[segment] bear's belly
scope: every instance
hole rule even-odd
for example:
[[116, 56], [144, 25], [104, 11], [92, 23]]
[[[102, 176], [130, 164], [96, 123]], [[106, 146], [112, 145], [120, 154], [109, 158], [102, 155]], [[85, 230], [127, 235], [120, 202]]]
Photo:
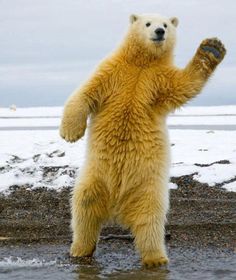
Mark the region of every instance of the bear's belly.
[[147, 118], [142, 118], [141, 115], [139, 119], [129, 119], [123, 122], [121, 118], [115, 119], [109, 118], [105, 124], [104, 119], [94, 118], [91, 123], [89, 129], [87, 164], [95, 168], [109, 190], [111, 197], [111, 201], [115, 202], [122, 195], [128, 190], [132, 188], [137, 188], [144, 184], [149, 184], [150, 180], [157, 183], [161, 181], [161, 185], [167, 185], [169, 170], [169, 145], [168, 134], [165, 122], [165, 118], [159, 118], [154, 122]]
[[142, 166], [144, 167], [150, 165], [150, 163], [156, 164], [160, 164], [160, 161], [166, 161], [169, 153], [169, 144], [168, 135], [165, 118], [158, 118], [155, 122], [147, 117], [146, 116], [137, 118], [123, 118], [118, 115], [117, 118], [107, 118], [106, 120], [97, 118], [93, 119], [90, 126], [89, 139], [89, 147], [88, 151], [91, 156], [99, 162], [100, 161], [106, 162], [109, 166], [117, 169], [117, 173], [126, 168], [128, 165], [138, 169]]

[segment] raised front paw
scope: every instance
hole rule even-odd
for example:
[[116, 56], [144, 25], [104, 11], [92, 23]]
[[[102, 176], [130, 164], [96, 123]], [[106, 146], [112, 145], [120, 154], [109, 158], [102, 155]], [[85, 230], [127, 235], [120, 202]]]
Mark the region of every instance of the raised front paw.
[[218, 62], [222, 61], [226, 53], [226, 50], [223, 44], [219, 39], [215, 38], [209, 38], [211, 39], [206, 39], [201, 43], [200, 48], [203, 52], [213, 55], [216, 60], [218, 60]]
[[60, 127], [60, 136], [68, 142], [74, 142], [78, 140], [84, 135], [86, 127], [86, 121], [81, 122], [72, 118], [63, 118]]

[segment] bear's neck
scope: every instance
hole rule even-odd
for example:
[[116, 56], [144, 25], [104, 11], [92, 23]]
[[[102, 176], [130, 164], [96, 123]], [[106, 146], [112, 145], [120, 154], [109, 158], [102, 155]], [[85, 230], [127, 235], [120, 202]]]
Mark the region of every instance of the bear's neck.
[[139, 42], [134, 36], [128, 36], [118, 50], [119, 58], [130, 64], [132, 64], [139, 67], [147, 67], [153, 65], [163, 65], [168, 66], [173, 64], [173, 50], [152, 52], [152, 51], [148, 52], [146, 47]]

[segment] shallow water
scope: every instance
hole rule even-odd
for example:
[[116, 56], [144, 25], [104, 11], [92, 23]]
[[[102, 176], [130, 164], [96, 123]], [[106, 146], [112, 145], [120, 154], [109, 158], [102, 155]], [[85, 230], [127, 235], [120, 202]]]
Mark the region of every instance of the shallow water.
[[129, 279], [157, 279], [161, 280], [206, 279], [210, 280], [213, 279], [236, 279], [236, 254], [230, 251], [211, 248], [204, 249], [188, 248], [168, 248], [170, 260], [170, 264], [166, 267], [164, 267], [148, 270], [141, 267], [138, 256], [135, 252], [131, 243], [117, 241], [108, 241], [100, 243], [93, 259], [86, 259], [82, 261], [71, 259], [68, 254], [69, 245], [56, 245], [2, 246], [0, 249], [0, 280], [11, 279], [29, 279], [33, 280], [46, 279]]

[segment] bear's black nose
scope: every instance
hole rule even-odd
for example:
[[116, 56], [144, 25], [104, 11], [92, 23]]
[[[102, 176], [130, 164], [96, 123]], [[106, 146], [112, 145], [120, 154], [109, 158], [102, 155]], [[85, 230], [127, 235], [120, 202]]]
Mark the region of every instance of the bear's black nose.
[[157, 28], [155, 31], [155, 32], [157, 35], [157, 36], [161, 38], [161, 36], [162, 38], [165, 33], [165, 30], [162, 28]]

